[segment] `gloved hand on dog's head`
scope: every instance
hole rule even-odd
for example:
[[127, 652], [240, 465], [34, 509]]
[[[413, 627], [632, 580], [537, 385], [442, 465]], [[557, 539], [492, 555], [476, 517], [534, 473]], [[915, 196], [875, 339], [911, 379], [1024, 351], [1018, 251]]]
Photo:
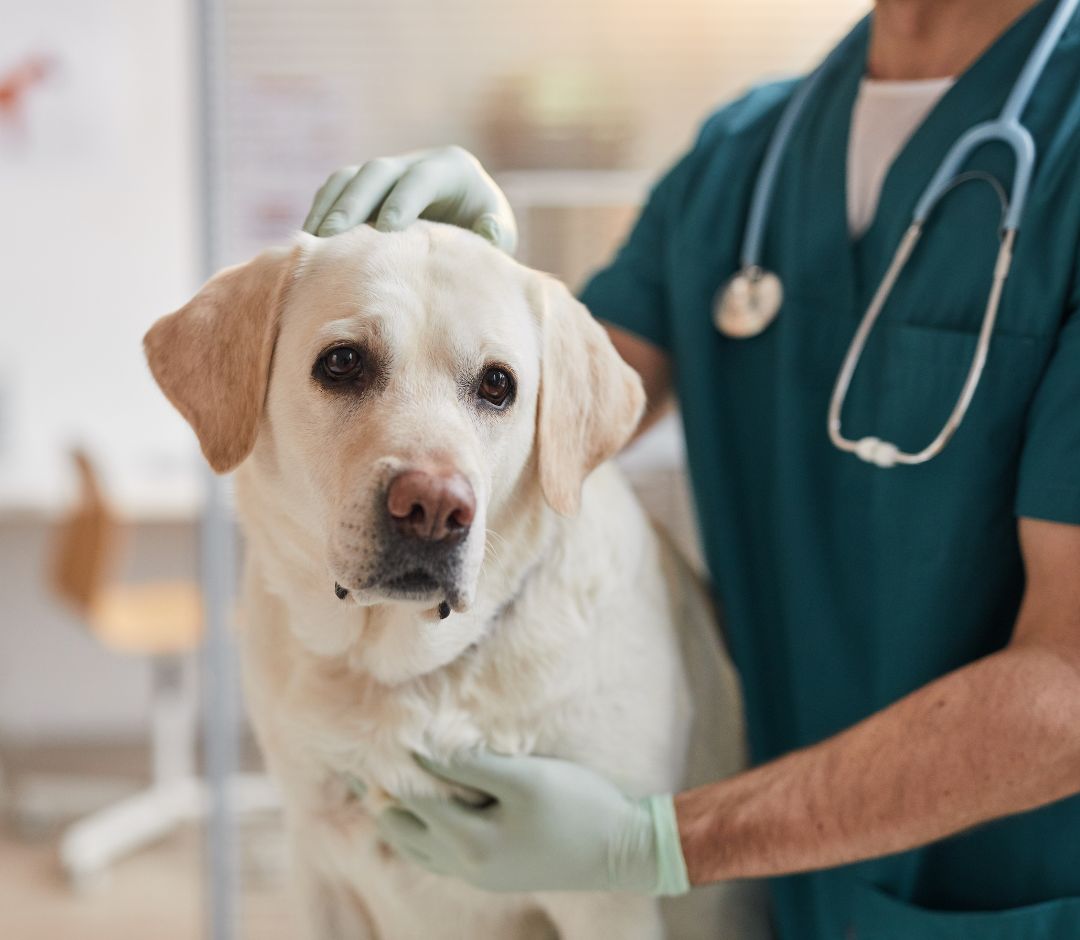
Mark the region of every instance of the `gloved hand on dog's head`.
[[476, 232], [509, 254], [513, 254], [517, 243], [516, 221], [505, 195], [475, 157], [461, 147], [450, 146], [375, 159], [358, 166], [348, 166], [335, 171], [318, 191], [303, 227], [306, 232], [320, 236], [333, 236], [371, 220], [381, 231], [394, 231], [406, 228], [419, 218], [456, 225]]

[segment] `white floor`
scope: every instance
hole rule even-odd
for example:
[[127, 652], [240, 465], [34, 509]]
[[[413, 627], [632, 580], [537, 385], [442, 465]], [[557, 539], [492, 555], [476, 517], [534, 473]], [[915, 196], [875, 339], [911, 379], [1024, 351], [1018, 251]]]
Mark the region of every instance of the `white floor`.
[[[76, 940], [197, 940], [203, 936], [202, 842], [197, 828], [189, 826], [134, 856], [118, 863], [103, 880], [84, 891], [74, 892], [60, 871], [55, 840], [27, 841], [0, 827], [0, 937], [22, 940]], [[244, 835], [240, 937], [246, 940], [285, 940], [296, 936], [291, 924], [284, 872], [276, 863], [278, 845], [273, 832], [248, 829]], [[267, 854], [276, 860], [267, 864]]]

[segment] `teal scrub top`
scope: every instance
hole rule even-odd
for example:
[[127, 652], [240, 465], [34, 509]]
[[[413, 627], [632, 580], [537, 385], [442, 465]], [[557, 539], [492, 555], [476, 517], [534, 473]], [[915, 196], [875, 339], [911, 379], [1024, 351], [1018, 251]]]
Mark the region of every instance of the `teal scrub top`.
[[[615, 262], [592, 277], [581, 298], [597, 317], [631, 331], [670, 353], [686, 433], [688, 458], [708, 565], [725, 616], [728, 641], [743, 678], [753, 759], [759, 762], [827, 738], [934, 679], [1007, 644], [1025, 584], [1016, 528], [1018, 515], [1080, 525], [1080, 22], [1074, 21], [1056, 49], [1024, 118], [1038, 145], [1038, 165], [985, 370], [964, 423], [941, 455], [921, 466], [878, 469], [831, 447], [825, 427], [829, 396], [852, 335], [911, 218], [914, 204], [950, 145], [971, 125], [996, 115], [1055, 4], [1044, 1], [1024, 15], [949, 90], [896, 159], [884, 183], [876, 219], [862, 238], [848, 235], [844, 166], [852, 107], [865, 66], [867, 28], [810, 102], [784, 157], [765, 238], [763, 264], [781, 276], [786, 294], [777, 322], [756, 338], [735, 341], [717, 334], [711, 315], [714, 293], [735, 271], [749, 200], [766, 144], [794, 84], [758, 88], [710, 117], [689, 152], [660, 180]], [[1080, 797], [991, 823], [915, 851], [827, 871], [777, 879], [771, 884], [775, 929], [781, 940], [952, 940], [1077, 940], [1080, 936]], [[842, 414], [847, 437], [875, 434], [917, 451], [936, 435], [955, 401], [970, 363], [991, 280], [1001, 208], [990, 185], [968, 182], [942, 203], [868, 342]], [[993, 143], [975, 153], [969, 165], [1011, 182], [1011, 155]]]

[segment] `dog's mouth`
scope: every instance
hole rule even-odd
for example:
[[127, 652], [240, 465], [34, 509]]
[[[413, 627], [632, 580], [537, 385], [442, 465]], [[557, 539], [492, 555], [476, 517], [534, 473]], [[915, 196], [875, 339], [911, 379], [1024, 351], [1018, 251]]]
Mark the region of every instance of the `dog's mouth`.
[[465, 539], [446, 542], [404, 538], [384, 524], [383, 531], [376, 533], [366, 551], [349, 546], [350, 550], [336, 555], [332, 551], [330, 561], [335, 595], [342, 602], [362, 604], [401, 603], [424, 605], [432, 617], [446, 618], [451, 611], [464, 612], [471, 606], [473, 589], [467, 563], [469, 542]]
[[[366, 592], [375, 592], [389, 601], [437, 602], [435, 609], [440, 619], [446, 619], [454, 608], [464, 609], [464, 599], [456, 586], [446, 584], [432, 573], [424, 568], [414, 568], [369, 582], [360, 587]], [[350, 595], [350, 590], [335, 580], [334, 589], [336, 597], [344, 602]]]
[[425, 569], [416, 568], [383, 580], [377, 587], [396, 599], [410, 599], [421, 600], [425, 599], [440, 589], [440, 582]]

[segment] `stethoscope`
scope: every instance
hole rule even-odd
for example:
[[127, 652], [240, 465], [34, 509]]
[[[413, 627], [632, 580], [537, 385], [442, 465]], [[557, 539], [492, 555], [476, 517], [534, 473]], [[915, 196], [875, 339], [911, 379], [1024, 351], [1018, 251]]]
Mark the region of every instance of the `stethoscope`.
[[[1013, 247], [1026, 202], [1036, 154], [1034, 139], [1019, 121], [1051, 55], [1080, 0], [1061, 0], [1028, 58], [998, 118], [971, 127], [951, 147], [917, 203], [913, 217], [855, 333], [838, 374], [828, 408], [828, 437], [836, 447], [878, 467], [922, 464], [941, 453], [961, 423], [982, 375], [1004, 285], [1012, 264]], [[942, 198], [957, 185], [973, 178], [991, 182], [1003, 204], [1000, 242], [988, 298], [975, 349], [961, 392], [942, 429], [924, 449], [913, 453], [901, 450], [896, 444], [873, 436], [850, 440], [842, 433], [841, 416], [848, 389], [870, 334], [894, 286], [919, 241], [928, 218]], [[858, 29], [797, 87], [772, 134], [755, 186], [743, 238], [738, 272], [718, 291], [714, 303], [714, 325], [724, 336], [739, 339], [757, 336], [775, 320], [783, 300], [781, 279], [760, 264], [763, 235], [781, 161], [796, 124], [832, 62], [842, 57]], [[957, 173], [974, 150], [989, 141], [1001, 141], [1012, 149], [1015, 161], [1010, 199], [999, 181], [985, 173]]]

